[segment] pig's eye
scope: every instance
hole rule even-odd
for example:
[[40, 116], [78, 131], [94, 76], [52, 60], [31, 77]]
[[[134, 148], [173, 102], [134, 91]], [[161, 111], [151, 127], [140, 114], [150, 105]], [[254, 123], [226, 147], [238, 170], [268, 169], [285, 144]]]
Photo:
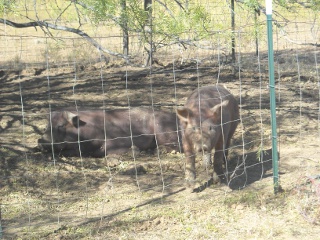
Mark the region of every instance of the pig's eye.
[[196, 127], [194, 125], [192, 128], [193, 131], [196, 131]]
[[214, 131], [214, 126], [209, 126], [209, 131]]
[[64, 126], [62, 125], [58, 125], [57, 127], [59, 132], [63, 132], [64, 130]]

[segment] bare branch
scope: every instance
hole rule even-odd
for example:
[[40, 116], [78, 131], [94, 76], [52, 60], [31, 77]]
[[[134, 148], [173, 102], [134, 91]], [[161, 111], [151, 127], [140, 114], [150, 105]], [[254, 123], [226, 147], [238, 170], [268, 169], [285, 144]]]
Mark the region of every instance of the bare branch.
[[185, 9], [182, 5], [178, 0], [174, 0], [179, 6], [179, 7], [185, 11]]
[[67, 10], [71, 5], [73, 3], [69, 3], [68, 7], [67, 5], [65, 9], [61, 11], [57, 18], [56, 17], [55, 24], [56, 24], [58, 20], [65, 12], [66, 10], [67, 12]]
[[[71, 32], [79, 35], [82, 37], [94, 46], [100, 51], [110, 54], [110, 55], [126, 59], [128, 59], [128, 56], [118, 53], [109, 50], [104, 48], [97, 42], [84, 32], [78, 29], [67, 27], [49, 23], [45, 21], [36, 21], [25, 23], [17, 23], [4, 19], [0, 18], [0, 23], [6, 24], [12, 27], [19, 28], [36, 27], [47, 28], [64, 31]], [[105, 60], [108, 58], [104, 56]]]
[[81, 27], [82, 26], [80, 12], [76, 4], [74, 3], [73, 3], [78, 17], [79, 27]]
[[84, 3], [80, 1], [75, 0], [71, 0], [71, 2], [74, 2], [72, 3], [77, 4], [81, 6], [86, 9], [88, 9], [92, 11], [94, 11], [94, 7], [89, 6]]

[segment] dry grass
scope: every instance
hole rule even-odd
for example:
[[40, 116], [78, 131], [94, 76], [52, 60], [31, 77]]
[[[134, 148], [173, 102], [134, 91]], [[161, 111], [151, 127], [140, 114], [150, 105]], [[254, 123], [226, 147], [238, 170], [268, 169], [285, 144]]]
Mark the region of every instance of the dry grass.
[[[237, 36], [237, 64], [231, 64], [229, 58], [230, 44], [215, 35], [199, 44], [208, 48], [172, 46], [159, 50], [155, 55], [160, 65], [155, 64], [151, 70], [139, 67], [143, 62], [144, 56], [139, 38], [131, 40], [135, 66], [128, 66], [120, 59], [113, 59], [108, 63], [99, 63], [99, 53], [84, 41], [68, 34], [55, 32], [56, 40], [43, 37], [43, 32], [32, 29], [19, 30], [6, 27], [5, 33], [0, 36], [0, 51], [2, 55], [0, 70], [1, 93], [0, 98], [0, 193], [1, 223], [4, 239], [211, 239], [317, 239], [320, 209], [319, 180], [310, 177], [319, 174], [319, 131], [318, 110], [319, 96], [316, 58], [319, 50], [312, 48], [303, 49], [279, 35], [275, 37], [278, 117], [281, 185], [284, 191], [277, 195], [273, 194], [271, 166], [269, 103], [267, 71], [267, 53], [262, 51], [258, 57], [253, 54], [254, 43], [251, 33], [244, 33]], [[32, 151], [45, 127], [49, 102], [52, 108], [78, 105], [90, 108], [127, 108], [129, 98], [131, 106], [151, 106], [173, 110], [176, 105], [182, 105], [189, 93], [199, 85], [212, 84], [218, 82], [226, 85], [241, 102], [242, 123], [236, 132], [230, 154], [229, 170], [234, 172], [236, 177], [227, 185], [204, 187], [201, 192], [191, 193], [184, 189], [184, 165], [183, 154], [162, 153], [158, 154], [143, 153], [133, 159], [130, 154], [116, 158], [99, 159], [87, 158], [65, 158]], [[89, 33], [113, 51], [121, 51], [119, 31], [108, 26], [84, 26]], [[303, 23], [290, 28], [286, 36], [302, 42], [312, 41], [316, 35], [309, 35], [310, 29]], [[205, 184], [209, 177], [199, 161], [197, 167], [199, 184]], [[266, 45], [264, 39], [260, 44], [261, 51]]]

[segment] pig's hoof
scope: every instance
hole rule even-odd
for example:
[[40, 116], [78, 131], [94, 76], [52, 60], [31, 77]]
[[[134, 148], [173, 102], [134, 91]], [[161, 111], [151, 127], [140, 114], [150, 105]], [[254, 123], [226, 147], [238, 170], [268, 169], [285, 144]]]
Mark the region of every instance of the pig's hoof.
[[221, 182], [219, 177], [215, 171], [213, 174], [213, 179], [212, 177], [213, 181], [213, 184], [215, 184], [219, 185]]

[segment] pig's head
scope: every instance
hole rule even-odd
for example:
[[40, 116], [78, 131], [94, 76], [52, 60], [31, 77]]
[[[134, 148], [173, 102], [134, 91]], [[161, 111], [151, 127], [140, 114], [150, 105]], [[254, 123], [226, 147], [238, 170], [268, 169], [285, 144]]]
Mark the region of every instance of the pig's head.
[[56, 152], [60, 152], [72, 148], [77, 143], [78, 139], [78, 128], [86, 124], [86, 123], [81, 120], [78, 115], [75, 114], [68, 111], [63, 111], [59, 112], [52, 112], [51, 117], [51, 121], [50, 118], [46, 129], [42, 137], [43, 138], [38, 139], [38, 146], [41, 150], [46, 151], [52, 152], [52, 150]]
[[216, 105], [212, 108], [202, 110], [201, 115], [197, 112], [195, 112], [188, 108], [177, 109], [177, 114], [184, 129], [185, 139], [189, 144], [190, 148], [192, 146], [194, 152], [200, 152], [204, 154], [210, 154], [212, 150], [215, 146], [220, 136], [222, 131], [221, 126], [221, 114], [222, 108], [228, 104], [227, 99], [220, 104]]

